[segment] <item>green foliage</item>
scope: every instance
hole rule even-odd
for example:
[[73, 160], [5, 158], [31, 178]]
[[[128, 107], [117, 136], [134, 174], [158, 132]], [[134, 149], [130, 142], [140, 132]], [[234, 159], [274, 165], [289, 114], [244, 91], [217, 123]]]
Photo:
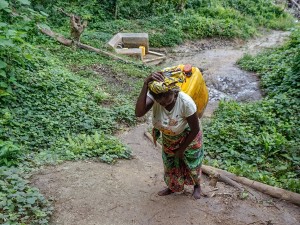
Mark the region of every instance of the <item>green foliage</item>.
[[266, 91], [267, 95], [265, 99], [254, 103], [247, 104], [243, 104], [235, 102], [221, 102], [215, 116], [209, 124], [205, 128], [207, 136], [205, 143], [209, 158], [211, 159], [210, 163], [221, 168], [226, 169], [237, 174], [275, 186], [282, 187], [289, 190], [300, 193], [300, 172], [299, 168], [300, 164], [300, 153], [299, 149], [300, 133], [299, 111], [300, 107], [299, 52], [300, 44], [299, 40], [300, 34], [299, 29], [292, 34], [291, 40], [286, 46], [273, 50], [268, 51], [258, 56], [246, 56], [238, 63], [244, 68], [258, 73], [262, 81], [262, 85]]
[[[292, 22], [292, 17], [285, 13], [283, 7], [282, 8], [274, 4], [272, 1], [268, 0], [226, 0], [228, 1], [223, 1], [223, 6], [229, 7], [242, 13], [243, 14], [247, 15], [249, 17], [253, 17], [255, 23], [259, 25], [261, 25], [272, 28], [284, 28], [284, 22], [289, 27]], [[278, 19], [282, 23], [278, 24]]]
[[34, 188], [29, 185], [29, 181], [25, 180], [20, 176], [20, 172], [16, 168], [0, 167], [0, 223], [4, 225], [17, 224], [48, 224], [48, 221], [53, 209], [48, 201], [39, 193], [38, 189]]
[[293, 18], [284, 12], [282, 7], [274, 5], [272, 1], [232, 0], [220, 1], [200, 0], [156, 0], [138, 1], [128, 0], [99, 2], [95, 0], [89, 0], [89, 4], [78, 1], [73, 1], [70, 3], [63, 1], [53, 1], [49, 2], [38, 0], [34, 0], [35, 8], [46, 12], [50, 15], [49, 18], [53, 26], [65, 27], [65, 29], [69, 27], [69, 18], [61, 13], [57, 8], [62, 8], [69, 13], [76, 13], [89, 21], [89, 25], [83, 35], [82, 41], [89, 43], [97, 47], [104, 47], [108, 40], [115, 34], [119, 32], [145, 32], [149, 33], [150, 41], [150, 45], [154, 47], [171, 46], [179, 44], [188, 39], [198, 39], [206, 37], [247, 38], [251, 37], [259, 33], [260, 26], [276, 29], [287, 29], [293, 25]]
[[[21, 85], [17, 81], [18, 67], [27, 70], [35, 70], [35, 64], [33, 60], [33, 56], [34, 46], [27, 42], [30, 38], [29, 34], [32, 35], [38, 34], [35, 28], [35, 23], [42, 22], [45, 18], [45, 16], [30, 9], [29, 6], [30, 2], [26, 0], [14, 1], [5, 1], [3, 0], [0, 9], [0, 21], [6, 21], [5, 23], [1, 22], [0, 25], [0, 102], [6, 96], [13, 95], [13, 89]], [[15, 11], [15, 13], [11, 12]]]
[[8, 141], [1, 141], [0, 139], [0, 166], [8, 166], [17, 165], [22, 155], [20, 147], [13, 144], [12, 142]]
[[[110, 69], [119, 75], [118, 67], [124, 67], [123, 74], [133, 70], [133, 76], [143, 74], [141, 70], [131, 65], [124, 66], [119, 62], [112, 63], [107, 59], [96, 54], [73, 50], [61, 51], [61, 47], [39, 34], [36, 27], [36, 22], [42, 22], [45, 14], [31, 10], [28, 6], [24, 7], [15, 5], [10, 2], [6, 4], [2, 1], [0, 7], [5, 8], [6, 15], [0, 13], [0, 17], [7, 23], [0, 23], [1, 30], [0, 39], [0, 126], [0, 165], [30, 167], [50, 162], [55, 163], [64, 160], [79, 159], [92, 157], [111, 164], [118, 158], [130, 158], [130, 150], [111, 135], [118, 129], [120, 123], [128, 125], [136, 123], [133, 108], [133, 97], [121, 102], [120, 94], [114, 96], [109, 93], [112, 85], [107, 85], [106, 81], [91, 69], [91, 74], [83, 73], [85, 68], [72, 72], [67, 67], [74, 69], [83, 66], [92, 68], [102, 62], [107, 69], [112, 64]], [[10, 182], [10, 176], [1, 179], [9, 185], [9, 193], [1, 193], [1, 197], [11, 198], [10, 191], [16, 199], [1, 202], [6, 208], [0, 208], [1, 216], [0, 221], [9, 224], [46, 224], [50, 213], [46, 207], [46, 203], [36, 189], [31, 188], [26, 181], [19, 180]], [[52, 53], [56, 54], [58, 50], [62, 52], [56, 58]], [[19, 192], [26, 200], [16, 196]], [[20, 193], [18, 183], [25, 193]], [[17, 16], [12, 16], [12, 9]], [[82, 57], [81, 62], [75, 57]], [[109, 79], [110, 74], [104, 74]], [[70, 53], [69, 57], [65, 56]]]
[[245, 56], [239, 63], [243, 68], [248, 70], [258, 72], [261, 77], [261, 83], [262, 87], [266, 90], [269, 97], [273, 97], [274, 96], [282, 93], [286, 93], [294, 97], [299, 97], [300, 93], [299, 84], [300, 86], [299, 75], [300, 71], [299, 64], [300, 32], [299, 28], [292, 33], [291, 39], [287, 45], [277, 49], [265, 53], [261, 55], [257, 58], [249, 56]]
[[110, 163], [114, 162], [118, 158], [126, 158], [126, 159], [130, 158], [130, 152], [128, 148], [115, 138], [109, 136], [102, 133], [100, 134], [96, 132], [95, 134], [91, 135], [82, 134], [73, 137], [69, 136], [65, 139], [59, 140], [52, 149], [53, 152], [58, 152], [61, 157], [65, 160], [80, 159], [93, 158], [97, 158], [104, 162]]

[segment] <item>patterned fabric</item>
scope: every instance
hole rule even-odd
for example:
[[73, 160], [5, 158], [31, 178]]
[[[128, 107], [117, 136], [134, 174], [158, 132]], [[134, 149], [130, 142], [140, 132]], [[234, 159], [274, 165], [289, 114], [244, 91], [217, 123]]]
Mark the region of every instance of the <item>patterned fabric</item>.
[[148, 84], [149, 89], [154, 93], [157, 94], [168, 92], [169, 90], [180, 89], [177, 85], [179, 84], [177, 83], [183, 83], [185, 80], [185, 76], [180, 69], [176, 69], [178, 70], [171, 71], [167, 71], [163, 72], [164, 77], [164, 81], [162, 82], [157, 81], [153, 81]]
[[189, 145], [184, 154], [184, 159], [182, 160], [174, 156], [174, 149], [178, 148], [179, 144], [186, 138], [190, 131], [187, 129], [180, 134], [176, 136], [170, 136], [162, 133], [163, 146], [162, 157], [164, 165], [164, 181], [173, 192], [179, 192], [183, 190], [185, 185], [194, 185], [199, 184], [201, 172], [201, 168], [202, 162], [204, 156], [204, 152], [202, 142], [202, 131], [199, 132], [191, 144]]

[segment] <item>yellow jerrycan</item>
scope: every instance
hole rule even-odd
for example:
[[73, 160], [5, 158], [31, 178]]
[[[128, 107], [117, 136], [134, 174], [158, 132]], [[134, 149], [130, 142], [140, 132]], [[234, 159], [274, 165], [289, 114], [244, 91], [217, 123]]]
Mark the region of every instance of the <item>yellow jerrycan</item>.
[[[194, 67], [189, 64], [184, 65], [180, 63], [180, 65], [173, 67], [166, 68], [161, 71], [164, 73], [169, 73], [170, 76], [178, 79], [178, 82], [175, 84], [180, 87], [181, 91], [182, 91], [190, 96], [194, 101], [197, 107], [197, 113], [198, 117], [201, 117], [205, 109], [209, 99], [208, 90], [201, 72], [200, 71], [197, 67]], [[183, 77], [184, 79], [181, 78]]]

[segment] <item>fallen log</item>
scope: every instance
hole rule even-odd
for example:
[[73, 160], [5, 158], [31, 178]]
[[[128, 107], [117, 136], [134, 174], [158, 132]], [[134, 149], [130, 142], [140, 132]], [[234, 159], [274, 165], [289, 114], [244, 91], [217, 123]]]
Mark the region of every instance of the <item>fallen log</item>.
[[[215, 173], [221, 174], [221, 178], [222, 177], [228, 181], [224, 181], [225, 183], [233, 181], [235, 183], [231, 183], [231, 185], [235, 185], [236, 182], [250, 187], [265, 194], [267, 194], [273, 197], [287, 201], [288, 201], [296, 205], [300, 206], [300, 194], [292, 192], [276, 187], [275, 187], [268, 185], [255, 181], [249, 179], [244, 177], [240, 177], [227, 171], [222, 170], [211, 166], [203, 165], [202, 166], [202, 171], [207, 174], [217, 174]], [[153, 138], [149, 132], [145, 132], [145, 136], [150, 140], [153, 142]], [[161, 148], [161, 144], [157, 143], [157, 146]], [[229, 180], [226, 179], [227, 177]]]
[[220, 173], [222, 173], [231, 179], [237, 182], [245, 185], [257, 190], [261, 192], [269, 195], [273, 197], [288, 201], [295, 204], [300, 206], [300, 194], [292, 192], [276, 187], [275, 187], [268, 185], [255, 181], [249, 179], [244, 177], [240, 177], [227, 171], [226, 171], [216, 168], [210, 166], [206, 166], [202, 165], [208, 169], [213, 169], [219, 172]]
[[204, 173], [211, 176], [217, 176], [219, 180], [225, 183], [234, 187], [235, 187], [241, 191], [245, 191], [245, 187], [244, 189], [242, 185], [241, 185], [235, 181], [229, 178], [225, 175], [222, 173], [215, 170], [211, 168], [208, 168], [204, 165], [203, 164], [201, 168]]

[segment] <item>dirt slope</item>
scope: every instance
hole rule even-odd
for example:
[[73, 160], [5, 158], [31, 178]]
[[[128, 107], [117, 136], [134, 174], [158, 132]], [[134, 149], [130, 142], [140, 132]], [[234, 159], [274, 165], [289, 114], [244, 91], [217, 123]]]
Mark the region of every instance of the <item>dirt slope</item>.
[[[123, 160], [114, 165], [109, 165], [97, 162], [67, 162], [59, 166], [47, 167], [32, 177], [32, 183], [36, 186], [49, 198], [53, 198], [55, 210], [51, 224], [60, 225], [122, 225], [136, 224], [145, 225], [172, 225], [197, 224], [210, 225], [217, 224], [228, 225], [257, 224], [295, 225], [300, 224], [300, 208], [296, 206], [267, 196], [252, 190], [248, 199], [242, 200], [238, 197], [238, 192], [233, 188], [222, 183], [217, 184], [218, 190], [214, 191], [208, 184], [207, 177], [203, 175], [201, 185], [204, 192], [208, 194], [208, 197], [203, 197], [199, 200], [195, 200], [191, 197], [192, 187], [187, 187], [184, 193], [161, 197], [156, 194], [165, 186], [163, 179], [163, 167], [159, 149], [154, 148], [153, 144], [142, 135], [147, 128], [147, 125], [141, 125], [128, 132], [122, 134], [120, 138], [132, 148], [135, 159], [131, 160]], [[215, 196], [211, 197], [214, 192]]]

